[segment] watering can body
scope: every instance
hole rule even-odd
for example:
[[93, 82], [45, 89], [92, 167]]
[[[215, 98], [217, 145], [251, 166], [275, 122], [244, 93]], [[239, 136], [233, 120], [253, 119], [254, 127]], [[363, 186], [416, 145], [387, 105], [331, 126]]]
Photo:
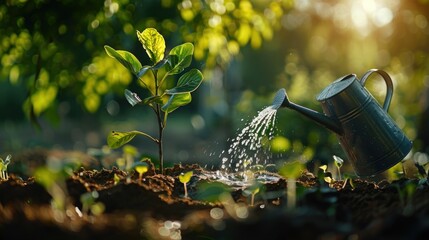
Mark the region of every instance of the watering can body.
[[[393, 93], [393, 85], [391, 79], [384, 71], [374, 69], [367, 72], [360, 81], [354, 74], [345, 76], [333, 82], [318, 95], [317, 100], [321, 103], [324, 114], [319, 113], [310, 109], [300, 106], [289, 101], [285, 92], [285, 98], [282, 102], [281, 107], [288, 107], [297, 111], [312, 119], [333, 131], [337, 134], [340, 143], [354, 169], [359, 176], [371, 176], [382, 172], [388, 169], [404, 159], [411, 149], [412, 144], [401, 130], [387, 113]], [[387, 90], [385, 102], [382, 106], [377, 102], [364, 86], [367, 79], [373, 73], [377, 73], [381, 75], [386, 82]]]

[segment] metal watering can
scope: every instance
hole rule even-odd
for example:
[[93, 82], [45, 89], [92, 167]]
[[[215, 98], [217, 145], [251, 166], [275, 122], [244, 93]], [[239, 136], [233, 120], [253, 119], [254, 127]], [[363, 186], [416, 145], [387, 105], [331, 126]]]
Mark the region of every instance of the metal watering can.
[[[371, 69], [359, 80], [354, 73], [338, 79], [332, 83], [327, 87], [318, 95], [317, 99], [322, 105], [324, 114], [318, 112], [293, 103], [288, 98], [285, 89], [280, 89], [275, 96], [273, 103], [274, 108], [279, 108], [286, 107], [297, 111], [307, 117], [315, 121], [336, 133], [339, 139], [341, 145], [358, 176], [371, 176], [382, 172], [390, 168], [405, 158], [411, 149], [412, 144], [387, 113], [393, 93], [393, 86], [391, 78], [386, 72], [376, 69]], [[382, 108], [364, 86], [368, 78], [373, 73], [377, 73], [382, 76], [387, 86], [387, 90], [384, 103]]]

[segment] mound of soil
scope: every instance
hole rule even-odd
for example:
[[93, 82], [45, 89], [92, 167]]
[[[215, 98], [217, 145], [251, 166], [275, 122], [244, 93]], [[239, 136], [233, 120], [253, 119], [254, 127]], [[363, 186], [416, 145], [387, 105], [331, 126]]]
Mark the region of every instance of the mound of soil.
[[[357, 179], [348, 182], [338, 181], [328, 184], [309, 173], [304, 173], [297, 181], [297, 206], [292, 209], [287, 207], [286, 180], [281, 178], [274, 182], [264, 183], [251, 206], [251, 198], [243, 188], [235, 188], [220, 201], [209, 202], [195, 199], [199, 190], [199, 183], [213, 181], [204, 177], [205, 170], [197, 165], [187, 166], [177, 166], [165, 170], [165, 175], [155, 174], [153, 167], [139, 180], [137, 173], [129, 174], [118, 169], [88, 170], [81, 168], [55, 187], [44, 187], [32, 177], [25, 180], [12, 173], [8, 180], [0, 181], [0, 239], [208, 239], [427, 239], [429, 232], [429, 186], [426, 180], [404, 179], [392, 182], [383, 181], [378, 183]], [[102, 211], [90, 211], [88, 206], [82, 206], [81, 195], [93, 192], [97, 193], [91, 206], [101, 203]], [[180, 174], [191, 170], [195, 173], [188, 185], [189, 198], [184, 198], [184, 187], [178, 178]], [[55, 204], [60, 196], [64, 196], [62, 208]]]

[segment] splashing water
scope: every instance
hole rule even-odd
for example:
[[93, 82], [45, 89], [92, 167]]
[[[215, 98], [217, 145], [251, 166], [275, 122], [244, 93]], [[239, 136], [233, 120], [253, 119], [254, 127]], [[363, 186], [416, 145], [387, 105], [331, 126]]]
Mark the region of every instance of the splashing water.
[[261, 164], [263, 165], [267, 164], [267, 160], [271, 158], [270, 148], [268, 143], [274, 136], [275, 128], [274, 128], [276, 117], [277, 107], [273, 105], [266, 108], [259, 112], [257, 116], [248, 124], [247, 124], [234, 139], [228, 139], [230, 146], [228, 150], [223, 150], [219, 156], [222, 161], [221, 169], [228, 172], [241, 172], [246, 170], [253, 165]]

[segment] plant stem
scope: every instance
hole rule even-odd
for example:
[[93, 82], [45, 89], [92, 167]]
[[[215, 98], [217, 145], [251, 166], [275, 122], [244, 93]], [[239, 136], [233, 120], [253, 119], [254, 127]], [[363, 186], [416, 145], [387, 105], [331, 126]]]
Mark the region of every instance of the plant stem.
[[184, 197], [187, 198], [188, 196], [187, 190], [187, 186], [186, 183], [182, 183], [184, 184], [184, 189], [185, 193]]
[[[164, 127], [161, 107], [160, 106], [157, 102], [156, 104], [156, 112], [159, 130], [158, 144], [159, 154], [159, 158], [160, 170], [161, 174], [164, 174], [163, 159], [163, 141], [162, 143], [163, 137], [163, 133]], [[160, 86], [158, 80], [158, 72], [157, 70], [153, 70], [153, 74], [155, 79], [155, 95], [158, 96], [159, 96], [159, 88]]]
[[288, 209], [292, 209], [295, 208], [296, 204], [296, 180], [294, 179], [288, 179], [287, 184], [287, 207]]
[[161, 174], [164, 174], [163, 157], [163, 132], [164, 128], [163, 123], [161, 116], [161, 110], [158, 104], [157, 109], [158, 107], [158, 112], [159, 130], [159, 136], [158, 140], [159, 140], [158, 144], [159, 152], [160, 170]]

